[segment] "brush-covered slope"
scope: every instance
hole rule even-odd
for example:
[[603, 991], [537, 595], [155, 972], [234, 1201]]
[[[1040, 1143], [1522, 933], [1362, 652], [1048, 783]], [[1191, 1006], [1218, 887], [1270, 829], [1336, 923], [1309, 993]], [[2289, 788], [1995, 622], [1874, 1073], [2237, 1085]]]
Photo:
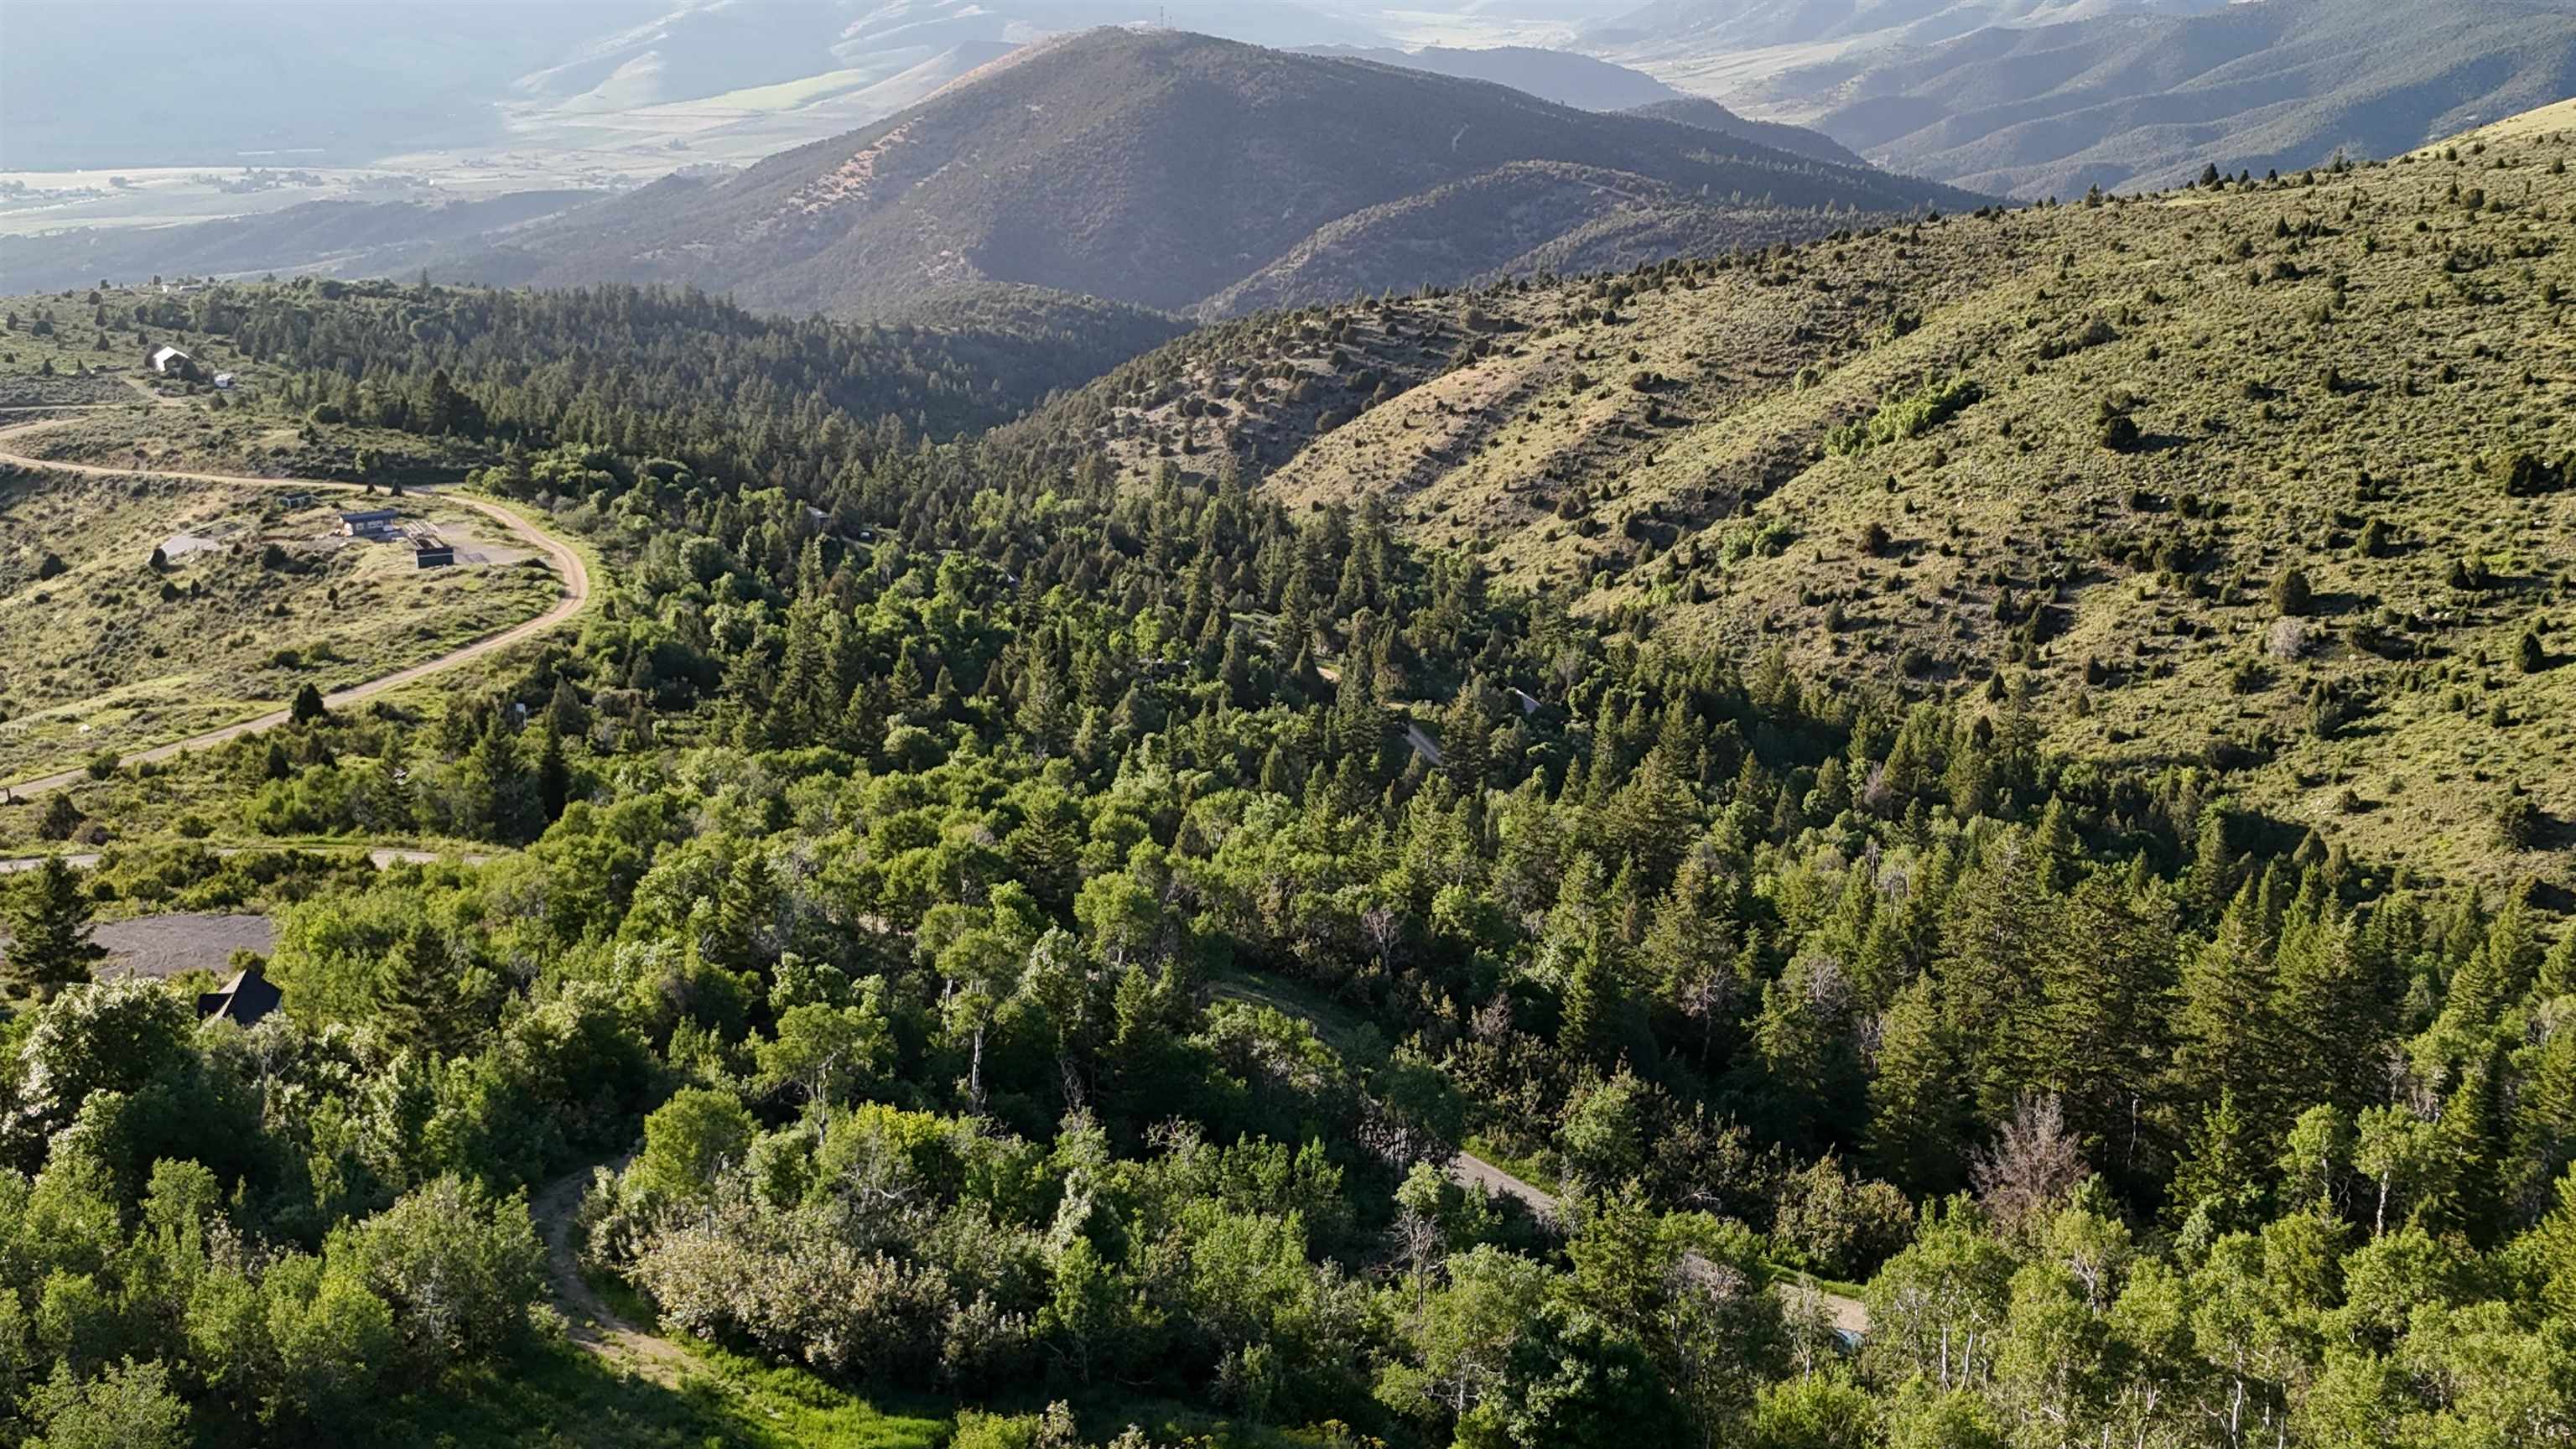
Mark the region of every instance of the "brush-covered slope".
[[2122, 202], [1948, 218], [1755, 258], [1248, 319], [1144, 357], [1028, 425], [1026, 435], [1075, 454], [1102, 441], [1140, 478], [1166, 465], [1210, 473], [1229, 455], [1295, 505], [1379, 500], [1418, 537], [1471, 548], [1518, 585], [1551, 587], [1648, 635], [1756, 658], [1779, 647], [1809, 670], [1930, 690], [2026, 681], [2034, 717], [2075, 758], [2213, 768], [2223, 788], [2352, 841], [2466, 874], [2576, 880], [2565, 845], [2576, 830], [2576, 404], [2576, 190], [2567, 135], [2501, 127], [2481, 151]]
[[1927, 50], [1862, 55], [1780, 75], [1762, 93], [1861, 153], [1889, 165], [1983, 190], [2033, 197], [2175, 184], [2210, 164], [2255, 172], [2321, 163], [2340, 148], [2356, 156], [2384, 156], [2576, 93], [2576, 9], [2560, 0], [2257, 0], [2210, 14], [2173, 18], [2118, 16], [2024, 29], [1988, 29]]
[[1629, 172], [1717, 205], [1818, 213], [1901, 213], [1974, 200], [1953, 190], [1858, 168], [1833, 166], [1668, 122], [1574, 111], [1487, 83], [1274, 51], [1182, 33], [1104, 30], [1021, 51], [881, 125], [781, 155], [729, 178], [677, 177], [532, 231], [465, 263], [476, 275], [517, 282], [670, 281], [723, 290], [758, 308], [864, 314], [960, 283], [999, 280], [1177, 310], [1196, 307], [1270, 265], [1337, 220], [1521, 162], [1542, 161]]
[[1715, 204], [1668, 184], [1629, 172], [1555, 162], [1521, 161], [1329, 223], [1279, 259], [1209, 300], [1205, 311], [1225, 315], [1458, 282], [1478, 282], [1546, 271], [1626, 270], [1666, 258], [1811, 238], [1823, 224], [1815, 212], [1737, 203]]

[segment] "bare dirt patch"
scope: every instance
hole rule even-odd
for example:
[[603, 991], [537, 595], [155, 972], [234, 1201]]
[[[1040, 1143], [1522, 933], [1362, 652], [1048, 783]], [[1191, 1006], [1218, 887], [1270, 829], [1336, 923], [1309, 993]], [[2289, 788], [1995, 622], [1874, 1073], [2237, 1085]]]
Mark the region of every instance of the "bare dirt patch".
[[104, 923], [94, 928], [93, 939], [111, 954], [96, 973], [103, 977], [128, 975], [158, 979], [193, 970], [224, 972], [235, 949], [266, 955], [275, 948], [276, 922], [264, 914], [223, 915], [178, 913]]

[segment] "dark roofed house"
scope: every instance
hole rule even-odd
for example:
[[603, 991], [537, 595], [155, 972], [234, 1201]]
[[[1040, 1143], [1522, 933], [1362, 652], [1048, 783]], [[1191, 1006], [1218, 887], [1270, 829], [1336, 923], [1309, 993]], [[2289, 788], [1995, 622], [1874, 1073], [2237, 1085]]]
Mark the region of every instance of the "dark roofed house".
[[252, 966], [239, 971], [220, 990], [198, 996], [198, 1007], [201, 1019], [226, 1018], [248, 1028], [278, 1009], [282, 1003], [282, 990], [266, 980], [263, 968]]
[[393, 508], [372, 510], [341, 512], [340, 517], [340, 532], [347, 537], [381, 538], [389, 536], [399, 515]]

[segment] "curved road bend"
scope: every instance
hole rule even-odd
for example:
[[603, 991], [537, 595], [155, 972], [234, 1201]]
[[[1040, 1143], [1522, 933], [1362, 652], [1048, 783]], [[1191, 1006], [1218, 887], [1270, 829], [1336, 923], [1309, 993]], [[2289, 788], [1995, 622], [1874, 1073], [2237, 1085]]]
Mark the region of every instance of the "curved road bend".
[[[461, 494], [441, 493], [434, 495], [485, 515], [549, 559], [565, 584], [558, 603], [535, 618], [484, 637], [439, 657], [324, 696], [326, 706], [335, 709], [356, 704], [537, 637], [572, 618], [587, 604], [592, 588], [587, 568], [576, 550], [502, 505]], [[260, 477], [163, 469], [137, 469], [51, 460], [23, 455], [0, 445], [0, 463], [97, 477], [152, 478], [318, 492], [361, 493], [362, 485], [322, 480]], [[162, 761], [273, 728], [289, 721], [283, 709], [119, 757], [120, 766]], [[24, 797], [61, 790], [88, 777], [84, 767], [8, 784], [13, 795]], [[0, 440], [28, 433], [61, 420], [49, 420], [0, 430]]]

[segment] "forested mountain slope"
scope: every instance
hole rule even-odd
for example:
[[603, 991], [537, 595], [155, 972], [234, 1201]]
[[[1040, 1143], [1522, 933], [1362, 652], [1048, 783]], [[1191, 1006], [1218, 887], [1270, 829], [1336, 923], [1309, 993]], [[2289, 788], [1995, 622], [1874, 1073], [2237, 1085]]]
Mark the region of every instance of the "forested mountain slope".
[[[1971, 216], [1639, 274], [1286, 314], [1202, 332], [1132, 364], [1029, 427], [1077, 451], [1104, 444], [1140, 477], [1168, 464], [1204, 474], [1230, 456], [1291, 505], [1377, 499], [1411, 536], [1471, 547], [1507, 576], [1568, 591], [1587, 610], [1660, 638], [1707, 640], [1746, 660], [1779, 648], [1806, 670], [1937, 688], [2027, 669], [2059, 746], [2104, 761], [2212, 760], [2253, 797], [2329, 833], [2438, 868], [2506, 878], [2537, 867], [2572, 885], [2562, 857], [2528, 851], [2576, 821], [2576, 781], [2565, 770], [2576, 493], [2564, 491], [2571, 375], [2563, 335], [2576, 207], [2564, 135], [2529, 135], [2397, 164], [2215, 185], [2137, 200]], [[2548, 826], [2499, 832], [2529, 804]]]
[[[694, 292], [616, 287], [535, 292], [310, 281], [281, 287], [221, 288], [160, 304], [174, 324], [223, 336], [247, 356], [285, 369], [279, 400], [301, 409], [323, 407], [356, 421], [538, 446], [573, 440], [703, 464], [717, 461], [815, 487], [814, 459], [836, 457], [884, 421], [919, 437], [955, 437], [1011, 420], [1056, 391], [1073, 388], [1183, 330], [1173, 319], [1116, 304], [1008, 288], [965, 289], [918, 309], [903, 323], [869, 326], [766, 318]], [[412, 400], [434, 389], [444, 397], [435, 420], [413, 417]]]
[[[1747, 237], [1767, 237], [1771, 212], [1806, 211], [1811, 233], [1830, 228], [1829, 214], [1902, 213], [1974, 203], [1966, 194], [1873, 171], [1818, 162], [1671, 122], [1573, 111], [1489, 84], [1261, 49], [1174, 32], [1103, 30], [1018, 52], [880, 126], [774, 157], [734, 177], [677, 177], [526, 232], [441, 270], [520, 284], [675, 281], [727, 292], [753, 308], [859, 314], [977, 279], [1030, 284], [1172, 310], [1197, 307], [1346, 217], [1522, 162], [1541, 161], [1636, 173], [1718, 213], [1748, 207]], [[1408, 277], [1404, 285], [1463, 280], [1470, 272]]]
[[[2521, 1446], [2576, 1437], [2576, 941], [2566, 912], [2560, 636], [2497, 647], [2564, 607], [2563, 142], [2538, 127], [2397, 167], [2025, 215], [1969, 217], [1620, 278], [1271, 315], [1208, 328], [1005, 434], [942, 439], [865, 407], [983, 406], [967, 337], [765, 321], [684, 293], [539, 295], [315, 283], [10, 298], [0, 376], [11, 398], [154, 393], [9, 440], [121, 438], [160, 460], [238, 446], [275, 477], [343, 465], [355, 443], [434, 455], [598, 560], [579, 626], [416, 687], [148, 769], [105, 760], [41, 801], [0, 801], [0, 842], [52, 858], [0, 885], [0, 1326], [10, 1327], [0, 1434], [45, 1445], [998, 1449], [1455, 1449]], [[268, 1017], [200, 1020], [211, 977], [93, 981], [92, 917], [249, 909], [275, 916]], [[31, 530], [17, 607], [44, 621], [181, 586], [166, 557], [90, 539], [74, 584]], [[140, 346], [179, 341], [241, 372], [221, 394], [142, 370]], [[655, 1352], [630, 1357], [563, 1323], [611, 1285]], [[2216, 719], [2231, 748], [2144, 748], [2110, 731]], [[1544, 1220], [1482, 1190], [1500, 1164], [1566, 1204]], [[1867, 1333], [1839, 1338], [1806, 1274], [1846, 1281]], [[138, 470], [115, 489], [131, 527], [170, 493]], [[2449, 831], [2453, 798], [2489, 811], [2484, 855]], [[40, 461], [9, 480], [31, 499], [62, 486]]]

